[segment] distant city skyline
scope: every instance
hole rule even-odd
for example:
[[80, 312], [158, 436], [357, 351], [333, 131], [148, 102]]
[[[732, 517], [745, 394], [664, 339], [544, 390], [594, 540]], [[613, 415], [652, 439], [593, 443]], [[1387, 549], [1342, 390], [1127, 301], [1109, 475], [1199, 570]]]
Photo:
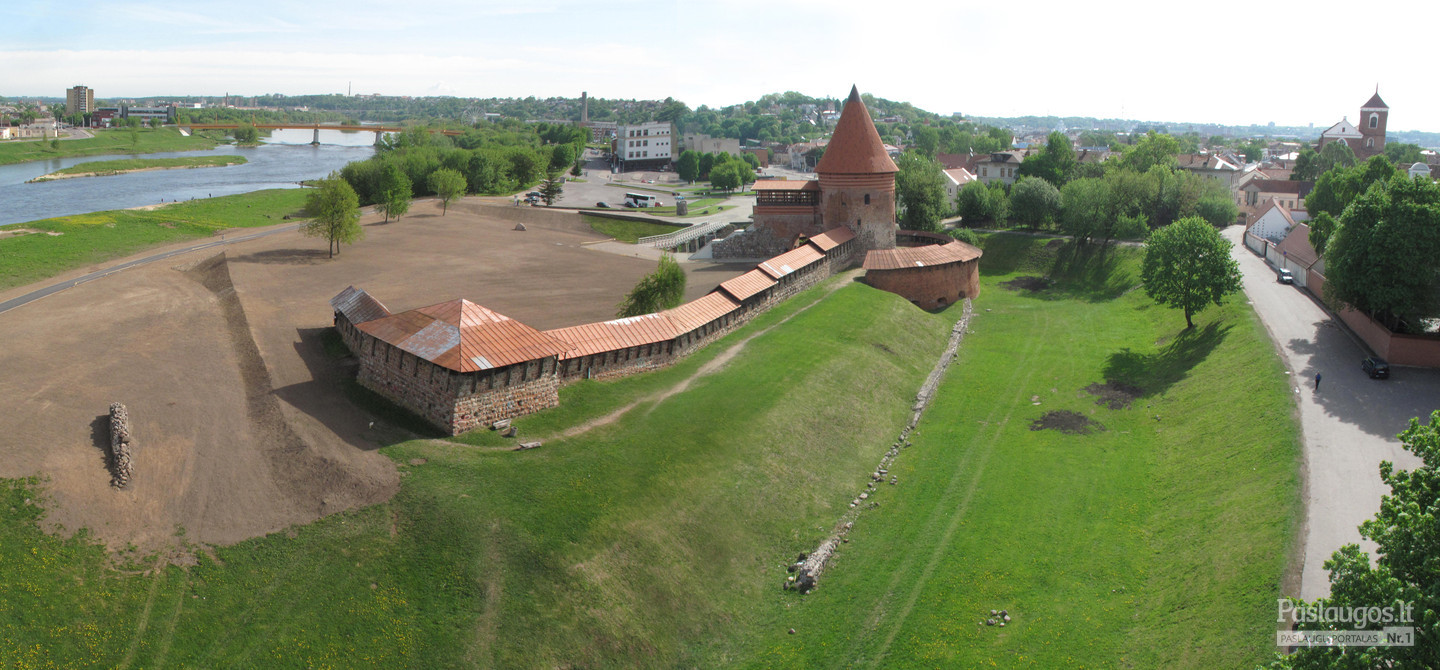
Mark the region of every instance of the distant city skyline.
[[1410, 58], [1394, 26], [1435, 26], [1440, 10], [1432, 1], [1382, 0], [1368, 4], [1258, 0], [1237, 8], [1196, 4], [1178, 8], [1133, 0], [1103, 0], [1084, 7], [1052, 0], [992, 7], [908, 0], [882, 5], [852, 0], [719, 0], [707, 3], [637, 0], [506, 3], [435, 0], [403, 5], [364, 0], [294, 4], [275, 0], [178, 6], [142, 0], [80, 0], [64, 3], [27, 3], [9, 7], [0, 31], [0, 96], [59, 96], [77, 83], [95, 89], [97, 98], [340, 93], [474, 97], [577, 97], [581, 91], [608, 99], [680, 99], [690, 106], [722, 107], [790, 89], [815, 97], [843, 98], [853, 82], [861, 91], [944, 115], [1097, 117], [1203, 124], [1327, 127], [1347, 116], [1352, 122], [1376, 86], [1391, 109], [1390, 130], [1440, 132], [1440, 95], [1428, 57]]

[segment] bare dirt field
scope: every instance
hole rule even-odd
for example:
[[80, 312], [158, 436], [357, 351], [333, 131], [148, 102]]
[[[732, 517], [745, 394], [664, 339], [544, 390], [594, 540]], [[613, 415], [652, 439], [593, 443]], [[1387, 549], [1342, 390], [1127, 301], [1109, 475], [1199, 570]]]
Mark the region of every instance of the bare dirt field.
[[[464, 297], [542, 330], [611, 318], [621, 297], [655, 262], [591, 248], [602, 239], [571, 214], [513, 207], [507, 202], [470, 199], [453, 204], [443, 218], [435, 201], [415, 201], [410, 215], [388, 225], [366, 214], [366, 238], [328, 260], [324, 241], [287, 233], [229, 246], [220, 258], [212, 250], [116, 273], [0, 315], [0, 397], [8, 401], [0, 417], [0, 477], [42, 476], [50, 522], [69, 533], [84, 527], [112, 548], [162, 549], [174, 543], [181, 528], [186, 540], [225, 545], [334, 512], [387, 499], [398, 489], [398, 474], [389, 460], [374, 451], [385, 427], [346, 399], [340, 383], [351, 371], [324, 353], [320, 335], [332, 324], [328, 299], [351, 284], [368, 290], [395, 312]], [[135, 443], [133, 479], [126, 490], [111, 489], [105, 463], [107, 405], [116, 400], [129, 406]], [[687, 263], [689, 300], [749, 268]]]

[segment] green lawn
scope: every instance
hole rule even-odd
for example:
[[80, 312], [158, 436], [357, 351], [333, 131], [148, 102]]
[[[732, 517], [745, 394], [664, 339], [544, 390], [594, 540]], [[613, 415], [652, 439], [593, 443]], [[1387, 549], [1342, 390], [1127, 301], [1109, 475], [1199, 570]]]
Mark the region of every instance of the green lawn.
[[0, 290], [24, 285], [80, 267], [130, 255], [163, 244], [208, 236], [225, 229], [264, 226], [282, 223], [285, 215], [298, 215], [303, 209], [306, 192], [302, 189], [274, 189], [243, 194], [182, 202], [151, 211], [119, 210], [62, 217], [0, 227], [0, 231], [17, 228], [41, 231], [17, 236], [0, 236]]
[[[1196, 330], [1181, 334], [1182, 315], [1153, 305], [1133, 287], [1133, 256], [1101, 264], [1031, 238], [997, 235], [986, 240], [984, 287], [965, 344], [919, 429], [892, 469], [901, 483], [882, 487], [812, 595], [783, 592], [784, 564], [825, 537], [909, 415], [913, 394], [937, 357], [960, 309], [931, 314], [842, 276], [798, 296], [670, 369], [611, 382], [583, 382], [562, 389], [561, 407], [517, 420], [522, 436], [544, 438], [544, 448], [523, 452], [487, 448], [509, 443], [487, 431], [452, 443], [417, 439], [384, 448], [406, 474], [394, 500], [230, 547], [148, 576], [118, 572], [87, 539], [57, 540], [37, 528], [36, 481], [0, 484], [0, 655], [13, 667], [982, 667], [1254, 667], [1273, 653], [1273, 609], [1297, 510], [1297, 439], [1289, 392], [1271, 346], [1244, 302], [1199, 314]], [[1081, 436], [1029, 430], [1031, 421], [1049, 410], [1073, 410], [1102, 423], [1106, 430]], [[1082, 388], [1108, 379], [1143, 389], [1130, 410], [1101, 407]], [[1001, 288], [1000, 281], [1057, 267], [1060, 284], [1034, 295]], [[691, 379], [700, 367], [750, 336], [743, 349], [718, 372]], [[1005, 629], [975, 625], [991, 609], [1008, 609], [1016, 620]], [[615, 421], [567, 438], [562, 431], [627, 408]], [[688, 379], [685, 392], [657, 397]]]
[[148, 159], [125, 159], [89, 162], [65, 168], [32, 180], [37, 182], [46, 181], [54, 177], [63, 175], [105, 176], [144, 170], [219, 167], [243, 164], [249, 161], [244, 156], [203, 156], [195, 157]]
[[[1299, 439], [1285, 376], [1261, 325], [1243, 301], [1203, 312], [1189, 333], [1179, 312], [1156, 306], [1139, 290], [1124, 292], [1133, 259], [1114, 262], [1108, 282], [1077, 269], [1065, 248], [1045, 247], [1045, 240], [999, 235], [988, 238], [982, 268], [987, 271], [972, 330], [930, 410], [894, 469], [901, 484], [879, 497], [885, 506], [863, 517], [816, 592], [800, 601], [777, 592], [768, 597], [777, 622], [744, 658], [753, 667], [1037, 667], [1235, 668], [1261, 666], [1273, 653], [1274, 607], [1297, 519]], [[1105, 431], [1081, 435], [1031, 430], [1032, 422], [1050, 410], [1071, 410], [1103, 424]], [[1019, 274], [1039, 274], [1059, 261], [1081, 279], [1032, 295], [999, 285]], [[1099, 406], [1085, 387], [1113, 380], [1135, 385], [1144, 391], [1128, 410]], [[991, 609], [1008, 610], [1014, 619], [1005, 629], [981, 625]]]
[[618, 241], [635, 244], [641, 237], [670, 233], [680, 229], [680, 226], [660, 223], [616, 219], [582, 214], [582, 218], [596, 231], [604, 235], [614, 238]]
[[182, 136], [175, 127], [155, 129], [137, 129], [132, 137], [130, 129], [92, 130], [96, 137], [84, 139], [60, 139], [58, 149], [52, 149], [49, 141], [12, 141], [0, 142], [0, 165], [66, 157], [117, 154], [137, 154], [211, 149], [223, 141], [223, 134], [216, 132], [198, 133], [188, 137]]

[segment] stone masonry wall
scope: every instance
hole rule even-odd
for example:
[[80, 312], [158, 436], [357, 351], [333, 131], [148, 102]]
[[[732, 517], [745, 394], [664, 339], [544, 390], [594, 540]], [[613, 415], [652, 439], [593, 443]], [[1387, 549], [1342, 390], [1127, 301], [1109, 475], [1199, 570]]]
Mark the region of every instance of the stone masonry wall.
[[552, 358], [472, 373], [461, 373], [438, 366], [362, 332], [337, 313], [334, 325], [349, 349], [361, 362], [357, 382], [453, 434], [457, 434], [558, 405], [558, 386], [584, 378], [613, 379], [669, 366], [743, 325], [752, 317], [854, 264], [860, 247], [855, 239], [828, 251], [824, 259], [781, 278], [776, 286], [746, 301], [744, 306], [673, 340], [563, 361]]
[[560, 384], [558, 376], [552, 368], [551, 372], [516, 385], [482, 392], [458, 399], [454, 404], [453, 417], [450, 427], [452, 435], [491, 425], [497, 421], [532, 413], [559, 405], [558, 390]]
[[461, 373], [441, 367], [380, 341], [356, 330], [359, 336], [351, 350], [361, 362], [357, 380], [361, 385], [414, 412], [433, 424], [455, 435], [503, 419], [530, 413], [558, 405], [558, 379], [554, 358], [472, 373]]

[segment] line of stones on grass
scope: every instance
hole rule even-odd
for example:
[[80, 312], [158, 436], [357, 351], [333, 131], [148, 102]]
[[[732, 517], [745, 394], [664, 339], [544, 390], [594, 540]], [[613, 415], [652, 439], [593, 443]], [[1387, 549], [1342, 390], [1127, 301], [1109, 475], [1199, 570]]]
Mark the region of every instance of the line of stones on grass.
[[840, 544], [849, 542], [847, 536], [862, 511], [879, 507], [878, 501], [871, 500], [878, 491], [876, 483], [888, 480], [891, 485], [898, 485], [898, 478], [888, 472], [901, 450], [911, 446], [910, 437], [934, 396], [945, 372], [953, 361], [973, 315], [972, 301], [967, 298], [964, 302], [962, 316], [952, 329], [947, 347], [917, 392], [912, 408], [912, 416], [895, 441], [872, 472], [864, 490], [849, 505], [850, 509], [842, 515], [829, 536], [810, 554], [800, 554], [788, 570], [794, 574], [786, 578], [783, 588], [796, 590], [803, 594], [816, 589], [820, 575]]

